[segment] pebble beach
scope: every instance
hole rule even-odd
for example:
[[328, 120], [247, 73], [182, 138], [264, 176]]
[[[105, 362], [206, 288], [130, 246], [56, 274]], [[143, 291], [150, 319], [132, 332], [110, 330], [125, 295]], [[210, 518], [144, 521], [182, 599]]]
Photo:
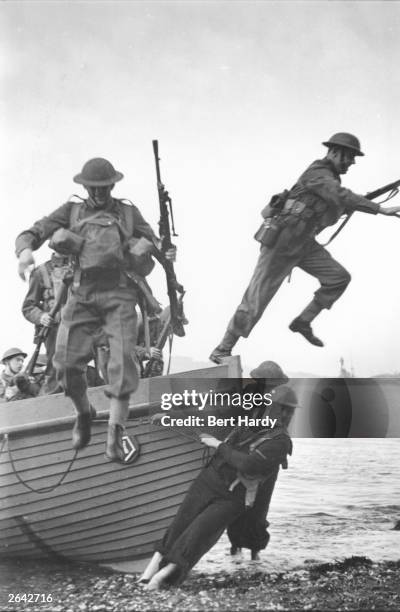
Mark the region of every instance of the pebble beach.
[[[257, 565], [250, 564], [238, 571], [209, 574], [194, 571], [182, 587], [153, 592], [145, 591], [135, 583], [137, 575], [118, 571], [91, 564], [70, 564], [49, 562], [15, 561], [0, 565], [1, 577], [0, 608], [5, 611], [100, 612], [151, 611], [206, 611], [273, 610], [288, 611], [307, 610], [311, 611], [400, 610], [400, 560], [376, 563], [365, 557], [351, 557], [341, 561], [300, 567], [284, 572], [258, 570]], [[51, 602], [10, 602], [10, 594], [51, 594]]]

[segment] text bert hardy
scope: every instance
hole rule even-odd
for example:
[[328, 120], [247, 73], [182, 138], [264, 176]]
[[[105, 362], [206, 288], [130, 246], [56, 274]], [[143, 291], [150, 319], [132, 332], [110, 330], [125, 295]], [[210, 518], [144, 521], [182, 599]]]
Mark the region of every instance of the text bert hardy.
[[[185, 390], [181, 393], [162, 393], [161, 398], [161, 408], [166, 411], [172, 408], [197, 408], [200, 412], [206, 408], [227, 407], [239, 407], [249, 411], [256, 407], [268, 407], [272, 405], [273, 398], [271, 393], [234, 393], [209, 391], [203, 392]], [[203, 416], [195, 415], [181, 416], [163, 415], [160, 420], [161, 425], [173, 427], [187, 426], [191, 427], [214, 426], [259, 426], [274, 428], [277, 420], [266, 415], [260, 418], [252, 418], [248, 415], [220, 417], [209, 414]]]

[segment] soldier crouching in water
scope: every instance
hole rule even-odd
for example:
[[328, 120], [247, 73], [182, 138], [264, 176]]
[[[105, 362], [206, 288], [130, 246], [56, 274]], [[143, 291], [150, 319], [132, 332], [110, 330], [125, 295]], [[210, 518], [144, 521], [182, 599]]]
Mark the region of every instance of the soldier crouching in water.
[[[161, 588], [164, 584], [175, 585], [181, 584], [195, 564], [214, 546], [226, 528], [235, 521], [245, 520], [247, 506], [253, 504], [257, 489], [265, 482], [269, 488], [273, 487], [281, 464], [286, 467], [287, 455], [292, 453], [292, 443], [285, 425], [285, 419], [280, 405], [273, 400], [272, 405], [260, 407], [257, 423], [266, 416], [276, 420], [273, 427], [266, 427], [262, 425], [235, 427], [224, 442], [207, 433], [200, 433], [201, 442], [210, 448], [216, 449], [214, 455], [190, 487], [172, 523], [159, 543], [153, 556], [138, 582], [151, 590]], [[277, 380], [270, 383], [269, 388], [276, 386]], [[261, 548], [259, 539], [256, 546]]]
[[400, 211], [400, 206], [383, 207], [379, 204], [342, 187], [340, 178], [355, 162], [356, 156], [363, 156], [358, 138], [348, 133], [338, 133], [322, 144], [329, 148], [326, 157], [311, 164], [290, 191], [274, 197], [268, 209], [263, 211], [267, 226], [263, 235], [256, 236], [262, 244], [259, 258], [253, 276], [240, 304], [228, 325], [226, 332], [220, 343], [209, 356], [212, 361], [219, 363], [221, 359], [230, 355], [240, 336], [247, 338], [285, 278], [296, 266], [318, 279], [320, 286], [311, 302], [289, 326], [291, 331], [299, 333], [314, 346], [322, 347], [323, 343], [313, 332], [310, 324], [323, 309], [329, 309], [345, 290], [351, 279], [350, 275], [344, 267], [332, 258], [328, 251], [315, 240], [315, 236], [325, 228], [336, 223], [342, 214], [357, 211], [374, 214], [395, 215]]
[[[75, 182], [85, 187], [88, 198], [67, 202], [23, 232], [16, 238], [16, 253], [19, 260], [19, 274], [24, 281], [26, 269], [34, 265], [33, 252], [52, 236], [53, 248], [59, 252], [74, 255], [75, 267], [73, 280], [62, 316], [57, 337], [54, 361], [58, 379], [67, 395], [74, 403], [77, 415], [72, 434], [73, 449], [82, 449], [90, 442], [92, 410], [87, 393], [86, 366], [93, 356], [93, 335], [101, 327], [108, 337], [110, 356], [108, 367], [109, 386], [106, 393], [110, 398], [110, 413], [106, 451], [106, 458], [125, 464], [122, 440], [128, 412], [129, 395], [138, 387], [138, 373], [133, 356], [136, 342], [136, 313], [137, 289], [129, 274], [136, 262], [132, 245], [140, 238], [146, 239], [153, 253], [158, 250], [159, 240], [136, 206], [110, 196], [114, 185], [124, 175], [115, 170], [110, 162], [102, 158], [95, 158], [88, 161], [74, 178]], [[165, 254], [166, 259], [175, 260], [176, 248], [171, 248]]]

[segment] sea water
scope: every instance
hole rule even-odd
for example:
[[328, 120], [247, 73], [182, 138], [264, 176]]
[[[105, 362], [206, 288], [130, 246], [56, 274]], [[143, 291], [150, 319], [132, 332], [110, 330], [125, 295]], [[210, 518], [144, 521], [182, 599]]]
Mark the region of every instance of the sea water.
[[[251, 563], [263, 569], [281, 571], [307, 563], [333, 561], [352, 556], [365, 556], [375, 561], [400, 559], [400, 530], [392, 529], [400, 519], [400, 438], [374, 438], [335, 438], [311, 439], [299, 438], [293, 440], [294, 446], [293, 455], [289, 459], [289, 470], [280, 470], [268, 516], [271, 539], [267, 548], [261, 552], [261, 561]], [[229, 542], [225, 533], [218, 543], [196, 566], [195, 571], [212, 572], [234, 569], [249, 563], [250, 551], [244, 548], [242, 554], [231, 557], [229, 553]]]

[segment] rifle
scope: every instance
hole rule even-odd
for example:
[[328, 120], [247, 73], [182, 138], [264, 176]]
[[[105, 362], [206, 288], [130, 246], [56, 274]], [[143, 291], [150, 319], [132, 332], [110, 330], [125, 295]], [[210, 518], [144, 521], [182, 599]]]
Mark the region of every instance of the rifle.
[[[399, 192], [400, 180], [398, 180], [377, 189], [371, 192], [368, 192], [364, 197], [369, 200], [372, 200], [385, 194], [389, 192], [389, 195], [380, 203], [383, 203], [391, 199], [396, 196]], [[342, 230], [348, 222], [354, 213], [354, 211], [347, 214], [346, 217], [335, 232], [333, 234], [326, 243], [321, 246], [326, 246], [330, 244], [333, 240]], [[393, 216], [400, 218], [400, 214], [396, 213]]]
[[[161, 242], [161, 252], [155, 255], [163, 266], [166, 274], [167, 284], [167, 289], [171, 312], [171, 321], [172, 329], [174, 334], [181, 337], [185, 335], [184, 324], [186, 321], [183, 309], [183, 296], [185, 292], [184, 288], [176, 279], [173, 262], [166, 259], [164, 255], [167, 250], [173, 247], [171, 236], [176, 236], [171, 199], [161, 180], [158, 150], [158, 139], [152, 141], [156, 167], [157, 185], [160, 210], [159, 231]], [[171, 217], [171, 228], [170, 221], [169, 217]]]
[[[382, 195], [389, 192], [389, 194], [382, 203], [388, 201], [399, 193], [400, 180], [398, 180], [386, 185], [375, 190], [376, 191], [368, 192], [364, 197], [371, 200], [381, 196]], [[398, 214], [393, 216], [399, 216]]]
[[[154, 347], [161, 350], [164, 348], [167, 339], [171, 332], [171, 314], [169, 314], [160, 332]], [[156, 357], [151, 357], [144, 368], [142, 373], [142, 377], [145, 378], [154, 376], [157, 372], [156, 366], [159, 361]]]
[[[41, 325], [40, 330], [36, 337], [35, 341], [36, 347], [24, 372], [28, 376], [32, 376], [39, 355], [42, 344], [44, 343], [50, 331], [50, 327]], [[72, 279], [72, 273], [67, 272], [64, 276], [55, 297], [54, 303], [48, 314], [52, 317], [54, 317], [65, 302], [69, 285]]]

